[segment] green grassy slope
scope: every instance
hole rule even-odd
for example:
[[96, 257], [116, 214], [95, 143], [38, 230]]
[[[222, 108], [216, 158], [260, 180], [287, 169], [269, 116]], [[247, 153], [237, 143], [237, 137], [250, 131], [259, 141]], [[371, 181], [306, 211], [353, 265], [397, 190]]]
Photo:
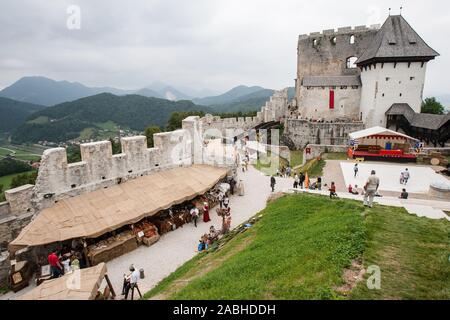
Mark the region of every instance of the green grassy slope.
[[[237, 236], [220, 250], [201, 254], [188, 262], [146, 294], [146, 298], [169, 299], [374, 299], [402, 299], [433, 298], [450, 299], [450, 290], [448, 253], [450, 246], [449, 233], [450, 223], [444, 220], [436, 221], [410, 215], [400, 208], [376, 206], [372, 209], [365, 209], [360, 202], [347, 200], [331, 200], [326, 197], [310, 195], [285, 196], [270, 204], [261, 213], [264, 217], [253, 227]], [[344, 270], [362, 256], [364, 268], [377, 264], [381, 269], [381, 290], [369, 290], [364, 279], [351, 288], [350, 295], [345, 295], [337, 289], [347, 283], [343, 276]]]

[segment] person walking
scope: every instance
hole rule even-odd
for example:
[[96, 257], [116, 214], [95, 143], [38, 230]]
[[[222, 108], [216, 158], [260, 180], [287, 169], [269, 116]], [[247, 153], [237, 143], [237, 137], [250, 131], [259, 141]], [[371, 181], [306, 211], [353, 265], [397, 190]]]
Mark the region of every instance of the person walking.
[[209, 213], [209, 204], [206, 202], [204, 202], [203, 211], [203, 221], [206, 223], [210, 221], [211, 221]]
[[230, 189], [231, 195], [234, 195], [235, 185], [236, 187], [236, 180], [232, 177], [229, 183], [230, 185]]
[[402, 172], [403, 180], [403, 184], [406, 185], [410, 177], [410, 174], [407, 167], [403, 173]]
[[299, 177], [296, 172], [294, 176], [294, 181], [293, 188], [296, 189], [298, 188], [299, 182]]
[[373, 206], [373, 199], [378, 190], [380, 181], [376, 174], [375, 170], [371, 170], [371, 175], [368, 179], [364, 187], [365, 192], [364, 195], [364, 206], [368, 206], [372, 208]]
[[358, 174], [359, 170], [359, 169], [357, 162], [354, 166], [353, 171], [354, 169], [354, 178], [356, 178]]
[[335, 183], [333, 182], [331, 182], [331, 185], [329, 189], [330, 195], [329, 194], [331, 200], [333, 197], [337, 197], [336, 188]]
[[198, 207], [197, 209], [194, 205], [190, 211], [190, 213], [192, 217], [193, 223], [194, 221], [194, 226], [197, 227], [197, 223], [199, 212]]
[[317, 188], [320, 192], [322, 188], [322, 178], [319, 176], [317, 179]]
[[299, 178], [299, 185], [301, 189], [303, 189], [303, 185], [305, 180], [305, 174], [304, 176], [303, 172], [301, 172]]
[[274, 176], [272, 176], [270, 180], [270, 185], [273, 193], [275, 191], [275, 187], [276, 181]]
[[290, 178], [291, 176], [291, 167], [288, 165], [286, 170], [287, 178]]
[[137, 290], [139, 294], [141, 298], [142, 297], [141, 293], [138, 287], [138, 281], [140, 277], [140, 274], [138, 270], [132, 265], [131, 265], [129, 269], [131, 273], [126, 279], [125, 287], [123, 291], [125, 291], [124, 294], [125, 295], [124, 299], [127, 300], [130, 289], [132, 292], [131, 298], [133, 301], [134, 295], [134, 289], [138, 289]]
[[220, 191], [218, 195], [218, 198], [220, 209], [222, 209], [223, 205], [224, 194]]
[[240, 180], [237, 186], [239, 194], [239, 196], [244, 196], [245, 193], [243, 181], [241, 180]]
[[229, 204], [229, 200], [228, 196], [225, 195], [225, 197], [223, 201], [223, 204], [225, 208], [228, 208]]

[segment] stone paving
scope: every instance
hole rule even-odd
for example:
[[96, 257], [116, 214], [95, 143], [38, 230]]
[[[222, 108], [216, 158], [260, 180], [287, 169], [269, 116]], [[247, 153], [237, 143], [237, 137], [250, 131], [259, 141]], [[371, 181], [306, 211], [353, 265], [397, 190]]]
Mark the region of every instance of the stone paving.
[[[353, 169], [355, 164], [351, 162], [341, 162], [340, 166], [343, 173], [346, 187], [351, 183], [353, 187], [356, 184], [362, 187], [364, 185], [372, 170], [375, 170], [380, 180], [379, 191], [386, 191], [401, 192], [402, 188], [406, 188], [408, 192], [415, 193], [428, 193], [430, 184], [434, 182], [449, 183], [449, 181], [443, 176], [436, 173], [433, 169], [428, 166], [424, 166], [405, 164], [397, 164], [379, 163], [367, 162], [358, 164], [359, 170], [357, 175], [355, 178]], [[410, 173], [410, 178], [406, 186], [401, 184], [400, 183], [400, 173], [404, 171], [406, 167]]]

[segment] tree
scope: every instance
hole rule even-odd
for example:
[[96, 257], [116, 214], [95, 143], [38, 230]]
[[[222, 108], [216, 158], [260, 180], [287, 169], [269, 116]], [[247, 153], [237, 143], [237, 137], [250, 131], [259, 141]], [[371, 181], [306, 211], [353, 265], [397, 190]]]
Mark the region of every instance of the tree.
[[145, 135], [147, 138], [147, 146], [148, 148], [152, 148], [154, 147], [154, 143], [153, 134], [161, 132], [161, 129], [157, 126], [150, 126], [145, 129]]
[[178, 111], [172, 113], [168, 121], [168, 123], [166, 129], [168, 131], [173, 131], [179, 129], [181, 129], [182, 125], [182, 119], [183, 121], [186, 117], [193, 116], [198, 116], [203, 117], [206, 113], [202, 111]]
[[29, 171], [32, 169], [31, 166], [24, 162], [10, 158], [5, 158], [1, 160], [0, 161], [0, 176], [2, 176]]
[[437, 101], [435, 97], [429, 97], [431, 98], [426, 98], [422, 105], [421, 109], [421, 113], [434, 114], [442, 115], [443, 114], [445, 109], [443, 105], [439, 102]]
[[111, 144], [112, 148], [112, 153], [115, 154], [120, 154], [122, 152], [121, 143], [119, 142], [115, 142], [114, 139], [110, 138], [109, 140]]
[[28, 184], [35, 184], [35, 182], [37, 178], [37, 171], [34, 171], [34, 172], [27, 174], [29, 173], [20, 174], [14, 177], [11, 181], [11, 188], [15, 188]]
[[68, 163], [73, 163], [82, 161], [81, 160], [81, 154], [80, 147], [75, 145], [70, 145], [66, 148]]

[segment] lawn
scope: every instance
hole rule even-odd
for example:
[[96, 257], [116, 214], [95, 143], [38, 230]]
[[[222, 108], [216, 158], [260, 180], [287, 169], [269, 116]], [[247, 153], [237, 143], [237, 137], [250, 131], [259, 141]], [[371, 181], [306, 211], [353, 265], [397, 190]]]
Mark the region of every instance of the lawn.
[[9, 143], [5, 140], [2, 140], [0, 147], [0, 158], [8, 155], [19, 160], [32, 161], [39, 161], [41, 156], [43, 152], [46, 148], [42, 146], [34, 145], [14, 145]]
[[302, 165], [303, 159], [303, 150], [293, 150], [295, 151], [290, 151], [290, 164], [292, 168]]
[[347, 153], [337, 152], [331, 152], [329, 153], [325, 153], [323, 156], [324, 159], [327, 160], [347, 160], [348, 158]]
[[[332, 299], [340, 297], [332, 290], [334, 286], [341, 284], [341, 270], [350, 264], [352, 260], [362, 254], [364, 239], [364, 229], [363, 218], [360, 213], [364, 210], [361, 204], [337, 200], [331, 204], [326, 198], [306, 195], [304, 196], [287, 196], [271, 204], [261, 213], [263, 217], [254, 227], [235, 239], [226, 253], [219, 251], [196, 258], [177, 271], [179, 276], [189, 278], [218, 259], [227, 258], [215, 268], [192, 280], [185, 286], [171, 293], [167, 298], [174, 299]], [[179, 283], [179, 277], [173, 277], [172, 280], [161, 284], [169, 289]], [[161, 288], [157, 287], [148, 295], [161, 293]], [[243, 243], [248, 243], [244, 249], [239, 248]], [[236, 250], [235, 254], [229, 253]]]
[[[26, 173], [30, 173], [34, 171], [35, 170], [30, 170], [32, 171], [27, 171], [25, 172], [8, 175], [0, 177], [0, 185], [3, 185], [3, 191], [10, 189], [10, 185], [13, 178], [18, 175]], [[4, 201], [4, 193], [0, 194], [0, 201]]]
[[380, 267], [381, 273], [381, 290], [369, 290], [362, 281], [350, 296], [354, 299], [450, 299], [450, 222], [443, 220], [438, 221], [406, 214], [402, 208], [392, 208], [376, 206], [366, 218], [367, 242], [363, 257], [365, 262], [365, 266], [376, 265]]
[[[448, 258], [450, 245], [449, 234], [450, 222], [442, 220], [431, 220], [410, 215], [400, 208], [376, 206], [372, 209], [365, 209], [360, 202], [348, 200], [331, 200], [326, 197], [304, 194], [286, 196], [270, 204], [261, 212], [262, 218], [252, 228], [236, 236], [220, 250], [200, 254], [185, 264], [145, 295], [145, 298], [170, 299], [383, 299], [450, 299], [450, 265]], [[377, 264], [381, 269], [381, 290], [368, 290], [365, 279], [351, 286], [350, 296], [337, 289], [347, 284], [343, 276], [345, 269], [362, 257], [364, 268]]]

